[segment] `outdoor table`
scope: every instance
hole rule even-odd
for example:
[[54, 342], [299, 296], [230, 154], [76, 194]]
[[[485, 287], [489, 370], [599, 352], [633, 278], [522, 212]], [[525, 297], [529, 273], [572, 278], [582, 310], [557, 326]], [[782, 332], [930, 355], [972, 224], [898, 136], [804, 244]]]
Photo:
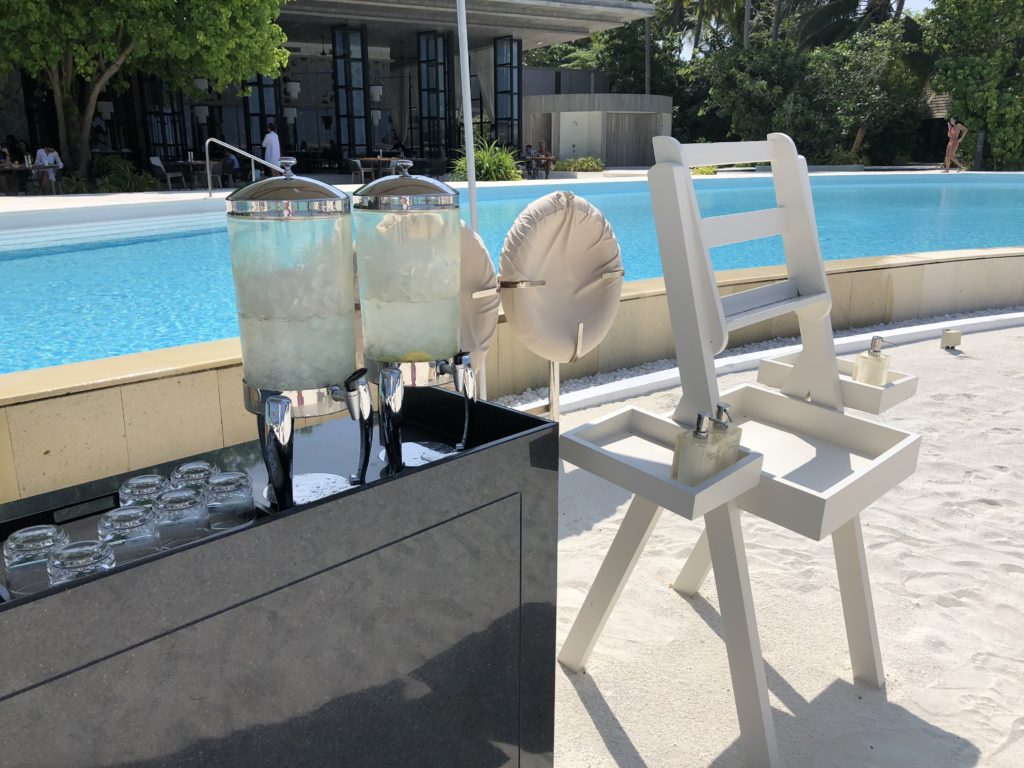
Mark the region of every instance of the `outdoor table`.
[[167, 164], [170, 166], [175, 166], [184, 173], [187, 182], [191, 188], [195, 189], [204, 186], [206, 181], [206, 164], [205, 160], [182, 160]]
[[383, 175], [391, 161], [397, 158], [378, 156], [371, 156], [357, 158], [361, 164], [372, 172], [375, 178]]
[[[15, 183], [15, 195], [17, 195], [17, 188], [20, 178], [26, 178], [35, 172], [45, 170], [56, 167], [37, 164], [27, 165], [21, 164], [17, 165], [13, 164], [6, 165], [0, 165], [0, 173], [13, 179]], [[26, 184], [26, 194], [30, 194], [28, 184]]]
[[529, 159], [531, 174], [534, 178], [538, 172], [543, 171], [546, 179], [551, 169], [553, 169], [557, 159], [555, 155], [547, 154], [545, 155], [536, 155]]

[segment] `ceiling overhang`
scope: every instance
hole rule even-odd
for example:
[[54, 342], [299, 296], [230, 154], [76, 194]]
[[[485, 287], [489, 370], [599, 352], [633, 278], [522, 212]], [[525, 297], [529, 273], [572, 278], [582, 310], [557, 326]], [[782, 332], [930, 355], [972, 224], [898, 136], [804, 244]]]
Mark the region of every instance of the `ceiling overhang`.
[[[471, 50], [489, 44], [493, 38], [510, 35], [523, 41], [524, 50], [579, 39], [654, 15], [654, 4], [618, 0], [467, 0], [467, 25]], [[457, 24], [455, 0], [395, 0], [389, 3], [378, 0], [296, 0], [283, 7], [279, 22], [292, 42], [319, 43], [321, 36], [329, 36], [330, 27], [339, 24], [366, 25], [369, 46], [394, 47], [408, 43], [420, 31], [455, 31]]]

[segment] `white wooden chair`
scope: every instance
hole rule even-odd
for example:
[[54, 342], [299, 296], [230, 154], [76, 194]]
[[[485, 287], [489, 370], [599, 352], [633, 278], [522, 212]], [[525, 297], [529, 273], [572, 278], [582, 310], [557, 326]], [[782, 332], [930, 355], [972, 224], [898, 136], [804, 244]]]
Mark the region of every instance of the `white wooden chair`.
[[[739, 517], [741, 508], [817, 540], [832, 535], [854, 678], [878, 688], [884, 682], [858, 513], [915, 470], [919, 437], [844, 413], [829, 315], [831, 301], [820, 251], [806, 164], [787, 135], [771, 133], [766, 141], [683, 145], [668, 137], [654, 138], [656, 163], [649, 178], [682, 388], [680, 404], [669, 418], [629, 408], [561, 436], [562, 458], [636, 494], [560, 653], [559, 660], [572, 670], [582, 670], [664, 507], [686, 519], [704, 518], [705, 529], [673, 586], [680, 594], [695, 595], [713, 566], [746, 764], [750, 766], [780, 766], [753, 606]], [[790, 312], [796, 312], [804, 347], [778, 392], [750, 384], [719, 394], [713, 358], [727, 346], [728, 332]], [[693, 488], [671, 479], [670, 466], [675, 435], [692, 427], [698, 413], [713, 413], [720, 400], [728, 401], [742, 430], [742, 460]], [[703, 219], [689, 168], [751, 161], [771, 161], [777, 207]], [[771, 236], [782, 236], [788, 277], [779, 283], [719, 298], [709, 251], [711, 247]]]

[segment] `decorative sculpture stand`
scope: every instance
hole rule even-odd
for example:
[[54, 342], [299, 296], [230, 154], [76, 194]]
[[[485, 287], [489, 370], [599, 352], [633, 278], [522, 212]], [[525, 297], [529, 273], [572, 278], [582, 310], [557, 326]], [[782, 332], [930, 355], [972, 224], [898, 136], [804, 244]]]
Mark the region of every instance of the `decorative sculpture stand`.
[[[920, 437], [843, 412], [844, 396], [860, 404], [892, 405], [913, 394], [917, 379], [891, 371], [885, 387], [866, 386], [839, 374], [829, 316], [831, 301], [819, 247], [806, 164], [787, 135], [772, 134], [762, 142], [681, 145], [669, 137], [654, 138], [656, 161], [649, 178], [683, 394], [671, 418], [628, 408], [561, 436], [562, 458], [636, 494], [558, 657], [570, 670], [582, 670], [664, 507], [688, 519], [704, 518], [706, 528], [673, 586], [684, 595], [694, 595], [713, 566], [746, 766], [780, 766], [738, 515], [743, 509], [816, 540], [832, 535], [854, 678], [877, 688], [884, 682], [860, 525], [859, 513], [915, 470]], [[747, 384], [719, 394], [713, 357], [725, 348], [729, 332], [791, 312], [796, 312], [804, 348], [798, 357], [764, 366], [760, 380], [779, 384], [779, 391]], [[770, 160], [778, 208], [701, 219], [689, 167]], [[713, 413], [720, 400], [731, 404], [734, 421], [742, 428], [740, 460], [693, 488], [671, 478], [672, 451], [680, 431], [693, 428], [698, 412]], [[709, 253], [711, 247], [781, 234], [789, 278], [775, 284], [719, 298]]]

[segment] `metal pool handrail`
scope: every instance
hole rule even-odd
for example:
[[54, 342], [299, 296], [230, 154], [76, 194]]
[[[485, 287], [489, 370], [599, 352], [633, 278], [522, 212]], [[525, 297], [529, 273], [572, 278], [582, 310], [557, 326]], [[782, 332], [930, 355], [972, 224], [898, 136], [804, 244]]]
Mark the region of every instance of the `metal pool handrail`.
[[210, 144], [212, 143], [224, 147], [241, 155], [251, 160], [251, 180], [256, 181], [256, 162], [284, 174], [284, 169], [263, 159], [258, 157], [224, 141], [211, 137], [206, 140], [205, 145], [205, 159], [208, 184], [208, 196], [212, 198], [212, 171], [210, 161]]

